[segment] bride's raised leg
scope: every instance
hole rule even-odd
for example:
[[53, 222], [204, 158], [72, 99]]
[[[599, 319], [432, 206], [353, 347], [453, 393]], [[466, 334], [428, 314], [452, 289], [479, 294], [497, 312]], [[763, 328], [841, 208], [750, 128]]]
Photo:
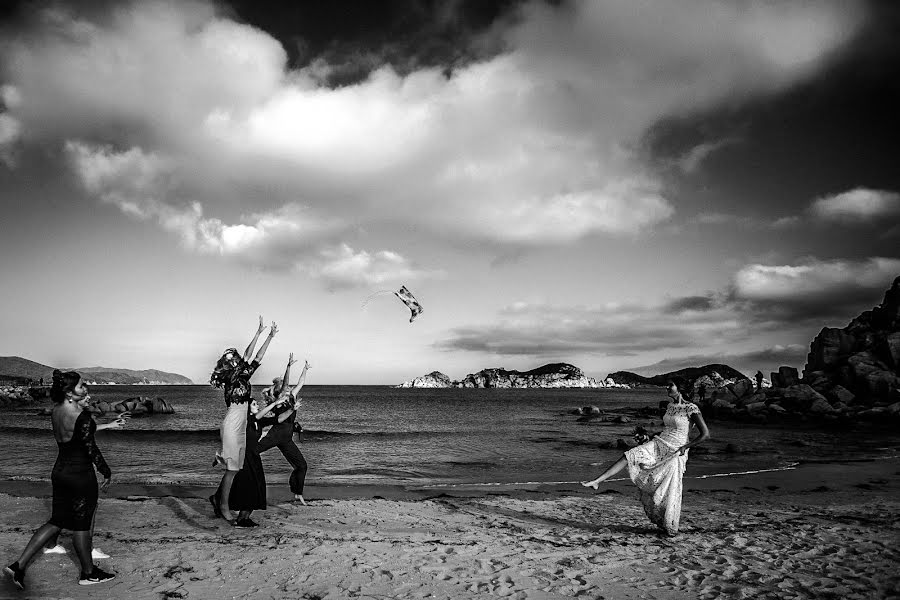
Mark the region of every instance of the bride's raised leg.
[[592, 488], [596, 490], [602, 482], [607, 480], [622, 470], [627, 464], [627, 460], [624, 455], [619, 460], [612, 465], [597, 478], [593, 480], [582, 482], [582, 486]]

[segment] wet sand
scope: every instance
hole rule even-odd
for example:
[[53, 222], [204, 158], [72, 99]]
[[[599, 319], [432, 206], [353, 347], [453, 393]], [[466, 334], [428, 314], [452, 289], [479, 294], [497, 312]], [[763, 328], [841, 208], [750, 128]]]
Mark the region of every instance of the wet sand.
[[[270, 486], [269, 510], [253, 514], [261, 527], [241, 530], [213, 518], [206, 497], [212, 490], [198, 487], [119, 485], [101, 498], [95, 544], [113, 556], [97, 563], [119, 575], [109, 584], [79, 588], [77, 563], [67, 533], [61, 538], [68, 555], [38, 555], [26, 574], [27, 592], [18, 592], [6, 578], [0, 584], [0, 598], [329, 598], [563, 598], [579, 596], [610, 599], [673, 598], [900, 598], [900, 458], [802, 463], [792, 470], [686, 480], [681, 532], [675, 539], [659, 535], [646, 519], [630, 482], [616, 481], [597, 492], [569, 484], [404, 489], [372, 486], [310, 487], [307, 507], [295, 505], [283, 486]], [[0, 550], [7, 564], [15, 559], [34, 530], [50, 516], [49, 484], [41, 482], [1, 482], [0, 487]]]

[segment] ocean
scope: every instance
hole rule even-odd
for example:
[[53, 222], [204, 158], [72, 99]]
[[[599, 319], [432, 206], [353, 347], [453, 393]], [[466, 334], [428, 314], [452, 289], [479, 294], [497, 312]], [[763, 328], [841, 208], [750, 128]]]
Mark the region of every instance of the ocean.
[[[492, 486], [576, 482], [596, 476], [604, 466], [617, 459], [622, 452], [609, 446], [619, 438], [630, 439], [635, 425], [661, 428], [661, 418], [635, 416], [639, 407], [656, 407], [666, 397], [663, 389], [400, 389], [384, 386], [307, 386], [303, 388], [301, 448], [309, 464], [307, 485], [390, 485], [413, 489], [419, 487]], [[118, 483], [216, 486], [222, 473], [211, 465], [219, 443], [218, 427], [225, 410], [222, 391], [208, 386], [90, 386], [94, 399], [116, 402], [135, 396], [162, 397], [174, 406], [176, 414], [131, 419], [124, 429], [97, 432], [97, 441]], [[882, 431], [873, 436], [850, 431], [799, 426], [766, 426], [709, 421], [712, 439], [690, 455], [687, 476], [707, 477], [750, 470], [787, 468], [803, 460], [873, 459], [899, 451], [900, 435]], [[0, 480], [48, 481], [57, 452], [48, 417], [36, 415], [36, 408], [0, 410], [0, 428], [4, 449], [0, 456]], [[262, 455], [269, 485], [285, 483], [291, 471], [276, 448]], [[627, 423], [580, 419], [572, 411], [592, 404], [612, 415], [626, 415]], [[263, 386], [254, 386], [254, 395], [258, 398]], [[116, 415], [97, 418], [102, 423]]]

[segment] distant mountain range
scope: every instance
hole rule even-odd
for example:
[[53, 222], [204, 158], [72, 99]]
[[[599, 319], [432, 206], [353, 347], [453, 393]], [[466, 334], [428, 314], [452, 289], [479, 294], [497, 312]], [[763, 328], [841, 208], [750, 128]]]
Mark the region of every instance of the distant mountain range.
[[691, 367], [650, 377], [646, 377], [627, 371], [620, 371], [611, 373], [606, 377], [618, 384], [627, 384], [633, 387], [643, 385], [664, 386], [670, 378], [678, 376], [692, 382], [703, 376], [708, 376], [714, 371], [726, 379], [749, 379], [748, 377], [728, 365], [720, 364], [711, 364], [699, 367]]
[[135, 370], [120, 368], [100, 367], [66, 368], [49, 366], [16, 356], [10, 357], [0, 357], [0, 380], [4, 379], [15, 380], [30, 379], [36, 382], [43, 378], [45, 385], [51, 382], [54, 368], [77, 371], [82, 374], [84, 380], [89, 383], [133, 385], [138, 384], [166, 384], [189, 385], [193, 383], [190, 379], [182, 375], [153, 369], [143, 370]]

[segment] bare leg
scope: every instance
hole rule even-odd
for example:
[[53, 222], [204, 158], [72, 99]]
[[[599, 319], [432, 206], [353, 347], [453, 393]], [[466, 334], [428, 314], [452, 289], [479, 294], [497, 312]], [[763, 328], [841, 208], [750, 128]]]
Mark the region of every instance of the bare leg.
[[92, 559], [92, 534], [90, 530], [85, 531], [77, 531], [73, 532], [73, 544], [81, 565], [83, 575], [90, 575], [94, 570], [94, 565]]
[[30, 561], [37, 552], [46, 545], [49, 540], [59, 534], [60, 528], [50, 523], [46, 523], [37, 530], [36, 530], [17, 561], [20, 568], [24, 570]]
[[612, 465], [602, 474], [597, 478], [591, 481], [582, 482], [582, 485], [586, 487], [590, 487], [596, 490], [601, 482], [605, 481], [622, 470], [627, 464], [627, 460], [623, 455], [617, 462]]
[[219, 496], [219, 506], [223, 516], [227, 520], [231, 521], [235, 519], [234, 515], [231, 511], [229, 505], [230, 490], [231, 490], [234, 479], [238, 471], [226, 470], [225, 474], [224, 474], [217, 492]]

